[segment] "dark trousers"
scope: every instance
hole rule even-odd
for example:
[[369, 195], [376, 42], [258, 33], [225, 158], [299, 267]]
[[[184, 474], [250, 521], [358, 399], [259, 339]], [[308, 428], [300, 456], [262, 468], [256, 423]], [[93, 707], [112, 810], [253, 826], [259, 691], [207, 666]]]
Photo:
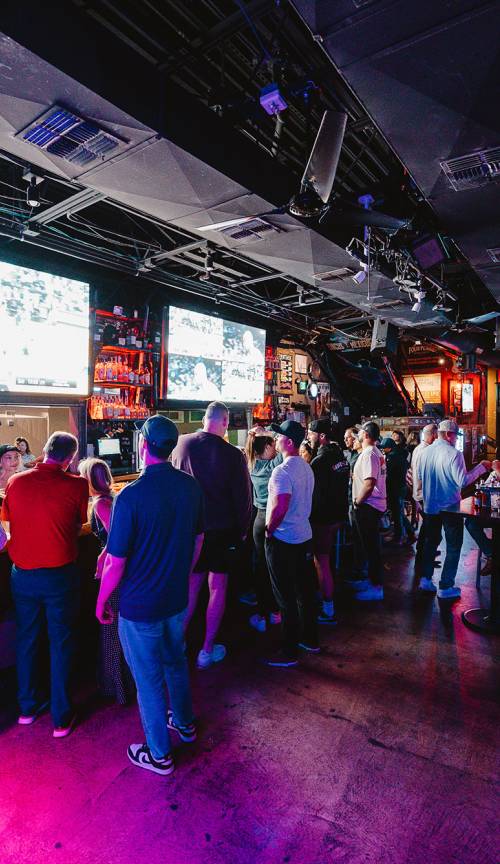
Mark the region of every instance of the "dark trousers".
[[18, 698], [21, 714], [30, 715], [36, 711], [43, 699], [38, 686], [39, 682], [38, 667], [39, 663], [38, 646], [46, 620], [50, 652], [51, 712], [55, 726], [64, 726], [72, 717], [72, 707], [69, 693], [70, 677], [74, 655], [76, 619], [79, 602], [79, 578], [77, 568], [73, 563], [59, 568], [20, 569], [14, 565], [12, 569], [12, 592], [15, 606], [18, 691]]
[[405, 509], [406, 493], [396, 488], [396, 490], [388, 490], [388, 506], [391, 512], [394, 526], [394, 535], [395, 539], [401, 539], [404, 531], [408, 537], [413, 534], [413, 530], [411, 524], [405, 514]]
[[444, 529], [446, 542], [446, 555], [441, 574], [439, 586], [442, 589], [453, 587], [458, 567], [463, 539], [464, 524], [462, 518], [452, 512], [436, 514], [423, 514], [423, 525], [425, 532], [422, 573], [423, 578], [432, 579], [436, 552], [441, 541], [442, 529]]
[[270, 575], [266, 560], [265, 549], [265, 533], [266, 511], [262, 509], [258, 509], [256, 514], [253, 526], [253, 535], [255, 558], [255, 579], [254, 581], [258, 607], [258, 613], [262, 616], [266, 616], [271, 612], [278, 612], [278, 606], [272, 588]]
[[351, 503], [349, 506], [349, 523], [351, 528], [352, 546], [352, 575], [354, 579], [362, 579], [367, 578], [368, 567], [364, 547], [360, 545], [356, 538], [356, 534], [354, 526], [354, 508]]
[[312, 546], [311, 541], [299, 544], [291, 544], [283, 542], [272, 537], [267, 539], [265, 545], [266, 558], [270, 574], [274, 594], [282, 616], [282, 629], [283, 651], [288, 657], [296, 659], [298, 652], [298, 642], [313, 646], [318, 645], [316, 585], [312, 559]]
[[382, 567], [380, 533], [380, 526], [381, 512], [375, 508], [368, 504], [363, 503], [353, 510], [353, 543], [358, 545], [363, 548], [368, 567], [368, 577], [374, 585], [382, 584]]

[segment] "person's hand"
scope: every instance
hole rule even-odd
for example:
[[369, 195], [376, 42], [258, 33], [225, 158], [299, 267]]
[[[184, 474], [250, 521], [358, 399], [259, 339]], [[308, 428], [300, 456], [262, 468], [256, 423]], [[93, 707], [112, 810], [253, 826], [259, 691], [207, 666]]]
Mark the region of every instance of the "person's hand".
[[488, 460], [482, 460], [480, 464], [487, 470], [490, 471], [492, 470], [492, 461]]
[[96, 616], [101, 624], [111, 624], [114, 619], [114, 614], [109, 601], [101, 602], [98, 597], [96, 608]]

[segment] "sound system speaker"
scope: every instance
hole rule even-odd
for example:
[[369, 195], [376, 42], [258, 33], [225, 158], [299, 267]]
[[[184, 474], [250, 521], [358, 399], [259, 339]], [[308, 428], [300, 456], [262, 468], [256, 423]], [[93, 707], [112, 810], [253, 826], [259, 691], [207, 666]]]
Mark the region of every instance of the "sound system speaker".
[[372, 338], [370, 352], [377, 354], [385, 354], [383, 353], [395, 354], [397, 349], [398, 335], [398, 329], [386, 320], [375, 318], [373, 326]]

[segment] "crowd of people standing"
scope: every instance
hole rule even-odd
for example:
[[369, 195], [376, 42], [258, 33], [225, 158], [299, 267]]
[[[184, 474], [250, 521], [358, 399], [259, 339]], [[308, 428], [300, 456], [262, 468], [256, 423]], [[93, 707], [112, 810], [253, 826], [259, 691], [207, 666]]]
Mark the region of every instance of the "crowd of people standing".
[[[394, 531], [387, 543], [416, 545], [415, 565], [419, 591], [451, 601], [461, 595], [455, 582], [463, 536], [463, 521], [455, 517], [462, 489], [493, 467], [487, 460], [467, 472], [462, 454], [456, 449], [458, 427], [453, 419], [425, 427], [411, 454], [399, 429], [381, 439], [379, 426], [373, 421], [345, 430], [343, 450], [327, 418], [311, 422], [308, 430], [294, 420], [250, 430], [245, 452], [227, 442], [229, 411], [223, 403], [215, 402], [207, 407], [202, 430], [179, 437], [175, 423], [158, 414], [143, 422], [139, 438], [140, 476], [113, 498], [111, 473], [102, 459], [88, 459], [79, 464], [79, 477], [67, 472], [78, 450], [77, 438], [67, 433], [53, 433], [32, 470], [14, 473], [7, 482], [1, 517], [9, 526], [12, 587], [16, 613], [19, 725], [31, 725], [48, 705], [36, 675], [39, 635], [46, 615], [51, 657], [51, 708], [55, 738], [68, 736], [76, 720], [70, 689], [79, 588], [76, 567], [78, 530], [87, 519], [88, 496], [92, 496], [91, 526], [100, 544], [96, 575], [100, 582], [95, 615], [101, 624], [100, 691], [125, 703], [136, 691], [146, 742], [129, 745], [128, 758], [136, 765], [163, 775], [174, 770], [170, 732], [185, 742], [195, 741], [197, 732], [192, 703], [186, 649], [187, 629], [200, 599], [202, 585], [209, 584], [203, 643], [196, 657], [201, 671], [225, 659], [226, 647], [216, 640], [225, 610], [228, 581], [237, 568], [238, 557], [248, 535], [253, 541], [255, 608], [248, 624], [260, 633], [273, 626], [281, 628], [280, 649], [262, 659], [268, 667], [296, 667], [303, 655], [320, 653], [318, 628], [337, 624], [334, 595], [336, 577], [332, 552], [347, 524], [351, 527], [353, 557], [348, 585], [358, 602], [383, 600], [382, 529], [390, 509]], [[439, 587], [432, 581], [443, 528], [447, 546]], [[24, 530], [28, 519], [32, 528], [28, 544]], [[407, 516], [408, 488], [413, 506]], [[0, 531], [0, 547], [7, 538]], [[423, 518], [417, 541], [418, 519]]]

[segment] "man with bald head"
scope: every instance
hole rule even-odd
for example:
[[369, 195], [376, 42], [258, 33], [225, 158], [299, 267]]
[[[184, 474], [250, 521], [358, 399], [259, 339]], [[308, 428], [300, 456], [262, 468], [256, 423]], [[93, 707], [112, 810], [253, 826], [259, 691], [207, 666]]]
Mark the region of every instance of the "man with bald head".
[[172, 465], [192, 475], [202, 487], [205, 501], [205, 534], [201, 553], [190, 577], [188, 608], [185, 623], [186, 628], [196, 608], [199, 592], [204, 582], [208, 577], [209, 599], [206, 617], [206, 629], [204, 643], [197, 660], [198, 668], [204, 669], [223, 659], [226, 653], [225, 645], [214, 643], [225, 609], [228, 573], [236, 557], [235, 553], [246, 535], [251, 521], [252, 503], [250, 479], [246, 461], [240, 450], [227, 442], [225, 438], [229, 422], [229, 410], [223, 402], [212, 402], [207, 406], [202, 430], [181, 436], [172, 454]]
[[[421, 479], [418, 473], [418, 465], [423, 452], [426, 448], [433, 444], [437, 437], [437, 425], [433, 423], [424, 426], [421, 435], [421, 441], [413, 451], [408, 481], [411, 479], [412, 487], [412, 496], [415, 501], [417, 514], [423, 515], [423, 501], [422, 484]], [[420, 575], [423, 561], [423, 554], [425, 538], [425, 529], [423, 519], [419, 533], [416, 547], [415, 566], [416, 573]]]

